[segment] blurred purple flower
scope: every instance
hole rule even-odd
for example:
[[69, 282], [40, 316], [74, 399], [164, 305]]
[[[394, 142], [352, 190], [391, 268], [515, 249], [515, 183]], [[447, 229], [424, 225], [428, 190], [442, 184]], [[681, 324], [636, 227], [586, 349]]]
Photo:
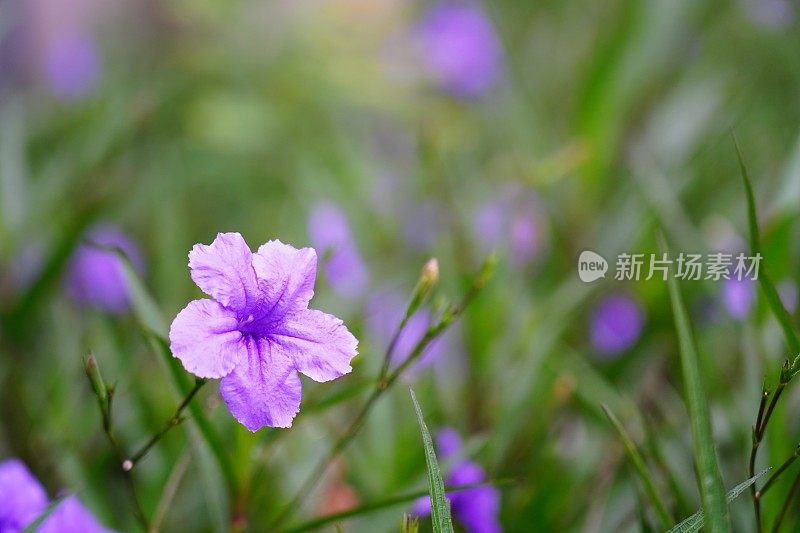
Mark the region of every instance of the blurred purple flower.
[[[369, 301], [368, 308], [368, 316], [367, 324], [372, 338], [378, 341], [384, 346], [388, 345], [395, 330], [404, 316], [408, 302], [400, 292], [389, 290], [380, 292]], [[418, 342], [422, 339], [429, 328], [432, 316], [429, 309], [423, 307], [410, 317], [398, 338], [391, 359], [392, 366], [396, 366], [402, 363], [411, 353]], [[409, 373], [412, 374], [422, 370], [439, 360], [448, 349], [447, 341], [449, 336], [445, 334], [430, 343], [424, 353], [410, 366]]]
[[740, 320], [744, 319], [748, 314], [754, 302], [756, 295], [756, 282], [748, 277], [741, 280], [734, 278], [728, 280], [725, 280], [722, 289], [722, 298], [723, 304], [728, 313], [734, 318]]
[[101, 73], [101, 66], [95, 42], [88, 34], [76, 32], [62, 35], [49, 46], [46, 56], [46, 70], [47, 82], [54, 95], [62, 100], [69, 101], [83, 98], [96, 86], [99, 81]]
[[331, 202], [323, 202], [313, 207], [308, 224], [308, 231], [313, 246], [321, 251], [328, 258], [324, 265], [326, 276], [332, 287], [342, 298], [355, 299], [362, 295], [369, 282], [369, 274], [352, 236], [346, 217], [340, 208]]
[[613, 358], [631, 347], [640, 337], [644, 324], [644, 314], [637, 302], [627, 295], [618, 294], [604, 298], [594, 310], [591, 319], [591, 343], [603, 358]]
[[516, 187], [509, 187], [496, 197], [489, 200], [479, 208], [474, 220], [474, 230], [485, 252], [507, 246], [512, 266], [521, 267], [534, 261], [545, 247], [545, 220], [541, 217], [542, 209], [540, 200], [537, 195], [521, 191]]
[[798, 298], [798, 291], [796, 283], [790, 279], [780, 282], [777, 288], [781, 300], [786, 309], [791, 313], [793, 313], [797, 310]]
[[307, 308], [314, 291], [317, 262], [316, 252], [311, 248], [298, 249], [277, 240], [269, 241], [253, 253], [239, 233], [220, 233], [211, 245], [196, 244], [188, 256], [193, 281], [212, 298], [192, 301], [175, 317], [169, 332], [171, 350], [189, 372], [203, 378], [221, 378], [220, 391], [224, 401], [235, 418], [252, 432], [264, 427], [290, 427], [300, 406], [301, 392], [300, 372], [319, 382], [332, 380], [351, 371], [350, 360], [356, 355], [358, 342], [337, 317]]
[[[450, 502], [452, 514], [464, 527], [468, 533], [498, 533], [502, 531], [498, 516], [500, 509], [500, 495], [498, 490], [491, 486], [487, 485], [448, 493], [447, 497]], [[453, 465], [445, 483], [450, 486], [470, 485], [486, 481], [486, 476], [482, 467], [476, 463], [466, 460], [460, 460]], [[461, 451], [461, 441], [457, 432], [451, 428], [443, 428], [436, 438], [442, 461], [453, 460]], [[429, 497], [422, 497], [414, 504], [412, 512], [418, 516], [428, 516], [431, 512], [431, 502]]]
[[[49, 505], [47, 495], [44, 489], [20, 460], [11, 458], [0, 462], [0, 524], [0, 533], [15, 533], [23, 530], [41, 515]], [[102, 533], [111, 531], [100, 525], [92, 515], [75, 496], [67, 496], [36, 530], [40, 533]]]
[[124, 233], [112, 226], [98, 226], [88, 231], [85, 239], [90, 242], [79, 245], [72, 258], [67, 275], [67, 288], [70, 295], [74, 300], [82, 304], [90, 305], [111, 313], [123, 313], [130, 307], [130, 295], [124, 273], [122, 260], [113, 252], [97, 248], [95, 244], [120, 248], [128, 257], [135, 268], [140, 273], [144, 271], [142, 258], [138, 248]]
[[502, 69], [503, 54], [501, 45], [490, 20], [477, 5], [470, 3], [443, 3], [433, 7], [425, 13], [417, 28], [423, 61], [427, 71], [444, 90], [461, 97], [476, 97], [482, 95], [494, 86], [499, 79]]

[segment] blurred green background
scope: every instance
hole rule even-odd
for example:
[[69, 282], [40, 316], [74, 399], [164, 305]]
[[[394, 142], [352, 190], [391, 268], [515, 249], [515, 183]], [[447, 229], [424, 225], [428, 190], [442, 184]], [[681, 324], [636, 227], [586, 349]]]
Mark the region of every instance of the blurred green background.
[[[180, 400], [165, 366], [132, 313], [113, 314], [74, 302], [65, 286], [74, 252], [91, 228], [108, 224], [121, 230], [141, 249], [144, 282], [168, 321], [200, 292], [188, 276], [187, 253], [195, 243], [210, 243], [218, 231], [240, 231], [253, 248], [274, 237], [298, 246], [314, 245], [310, 217], [321, 206], [341, 211], [365, 276], [357, 291], [337, 290], [336, 273], [321, 267], [313, 306], [341, 316], [361, 342], [353, 373], [329, 384], [305, 381], [302, 414], [291, 430], [245, 431], [220, 404], [214, 384], [200, 394], [246, 485], [239, 502], [228, 500], [222, 479], [191, 422], [170, 433], [136, 470], [144, 508], [168, 531], [226, 531], [234, 508], [244, 513], [247, 530], [264, 531], [356, 411], [378, 372], [386, 340], [369, 324], [388, 291], [408, 295], [426, 259], [439, 258], [441, 279], [436, 299], [458, 300], [487, 253], [496, 248], [501, 259], [494, 278], [443, 342], [434, 362], [417, 370], [382, 400], [333, 472], [295, 513], [294, 523], [425, 487], [424, 454], [406, 385], [413, 384], [432, 430], [452, 425], [466, 438], [468, 455], [494, 479], [503, 479], [500, 519], [506, 531], [637, 531], [654, 522], [620, 442], [599, 407], [608, 403], [642, 447], [677, 520], [699, 509], [673, 323], [664, 282], [579, 281], [576, 266], [579, 252], [590, 248], [611, 260], [620, 252], [654, 253], [657, 229], [662, 226], [674, 250], [704, 253], [745, 249], [746, 210], [732, 134], [735, 130], [756, 189], [766, 264], [790, 300], [800, 276], [800, 41], [794, 4], [777, 0], [500, 1], [466, 5], [485, 16], [500, 51], [492, 60], [491, 83], [466, 95], [450, 86], [429, 65], [437, 47], [419, 33], [434, 4], [396, 0], [302, 0], [291, 2], [192, 0], [136, 0], [115, 4], [90, 0], [1, 0], [0, 5], [0, 381], [0, 457], [20, 456], [53, 494], [73, 490], [109, 528], [136, 531], [126, 487], [103, 432], [81, 359], [92, 350], [108, 382], [116, 382], [114, 417], [120, 440], [132, 450], [165, 421]], [[763, 378], [773, 383], [788, 350], [761, 297], [732, 309], [723, 282], [700, 281], [683, 284], [696, 333], [726, 487], [746, 479], [751, 431]], [[592, 335], [606, 297], [617, 295], [634, 302], [632, 337], [608, 353]], [[799, 429], [797, 391], [791, 388], [772, 425], [760, 460], [775, 467], [795, 448]], [[403, 504], [342, 522], [346, 531], [394, 531], [410, 505]], [[752, 530], [752, 508], [745, 495], [730, 507], [736, 531]], [[775, 515], [790, 484], [788, 476], [765, 502], [765, 516]], [[341, 392], [343, 399], [327, 409], [305, 411], [307, 406]], [[793, 510], [786, 527], [797, 527], [800, 514]], [[464, 54], [478, 58], [467, 37]]]

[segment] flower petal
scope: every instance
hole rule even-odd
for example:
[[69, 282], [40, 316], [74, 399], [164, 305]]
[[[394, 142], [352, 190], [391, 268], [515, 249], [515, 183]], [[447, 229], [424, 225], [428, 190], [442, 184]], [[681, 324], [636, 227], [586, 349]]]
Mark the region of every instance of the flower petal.
[[196, 244], [189, 254], [189, 264], [192, 280], [207, 294], [211, 296], [224, 306], [239, 311], [247, 310], [254, 301], [258, 292], [258, 286], [252, 260], [253, 254], [240, 233], [219, 233], [211, 245]]
[[21, 530], [38, 517], [46, 508], [48, 503], [45, 491], [38, 481], [32, 475], [23, 462], [18, 459], [8, 459], [0, 463], [0, 531], [14, 531]]
[[357, 353], [358, 341], [348, 330], [340, 319], [317, 310], [304, 310], [287, 315], [268, 335], [268, 338], [278, 346], [293, 362], [296, 369], [316, 381], [323, 382], [337, 378], [351, 371], [350, 361]]
[[253, 257], [253, 266], [258, 277], [260, 286], [266, 293], [266, 298], [269, 307], [261, 312], [262, 316], [268, 316], [271, 321], [277, 321], [288, 312], [307, 308], [308, 303], [313, 296], [316, 276], [317, 256], [314, 248], [307, 248], [297, 249], [278, 240], [271, 240], [261, 246]]
[[[487, 485], [459, 491], [451, 492], [448, 496], [451, 502], [452, 512], [468, 531], [479, 533], [498, 533], [502, 531], [498, 518], [500, 507], [500, 493], [495, 487]], [[476, 463], [469, 461], [464, 461], [454, 466], [447, 483], [452, 486], [468, 485], [483, 482], [486, 478], [483, 468]]]
[[301, 395], [301, 382], [291, 360], [279, 349], [266, 339], [246, 338], [247, 352], [238, 366], [220, 382], [220, 393], [233, 416], [253, 433], [264, 426], [277, 427], [291, 427], [293, 418], [299, 410]]
[[171, 325], [169, 334], [171, 350], [174, 356], [180, 359], [185, 369], [196, 376], [204, 378], [220, 378], [229, 374], [243, 357], [245, 350], [242, 333], [237, 330], [238, 321], [235, 313], [212, 300], [202, 299], [190, 302], [177, 316]]
[[74, 496], [67, 496], [56, 508], [52, 513], [37, 530], [38, 533], [109, 533], [112, 531], [105, 528], [99, 523], [88, 509]]

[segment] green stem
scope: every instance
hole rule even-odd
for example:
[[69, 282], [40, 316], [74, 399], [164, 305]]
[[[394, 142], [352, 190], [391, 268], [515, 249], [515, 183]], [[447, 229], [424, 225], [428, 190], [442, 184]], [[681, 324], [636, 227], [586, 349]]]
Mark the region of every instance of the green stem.
[[195, 386], [191, 389], [179, 406], [171, 418], [167, 420], [160, 430], [155, 433], [144, 445], [127, 460], [123, 464], [128, 470], [132, 470], [140, 460], [144, 458], [156, 443], [174, 427], [180, 424], [183, 419], [182, 414], [194, 397], [208, 380], [198, 378], [195, 382]]

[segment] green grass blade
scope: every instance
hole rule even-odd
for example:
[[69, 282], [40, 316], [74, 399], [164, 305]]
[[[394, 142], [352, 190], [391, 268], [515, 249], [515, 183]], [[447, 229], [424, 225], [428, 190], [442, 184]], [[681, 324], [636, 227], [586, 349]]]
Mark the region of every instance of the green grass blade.
[[445, 492], [444, 485], [430, 434], [424, 420], [422, 412], [413, 390], [409, 389], [423, 439], [425, 451], [429, 482], [433, 530], [436, 533], [453, 533], [453, 528], [449, 503]]
[[672, 523], [672, 519], [667, 511], [666, 507], [656, 488], [655, 482], [635, 444], [622, 425], [613, 413], [605, 404], [601, 406], [608, 419], [619, 435], [626, 449], [628, 455], [643, 485], [644, 491], [647, 497], [655, 509], [661, 525], [664, 529], [668, 529]]
[[137, 319], [145, 329], [162, 338], [167, 338], [168, 330], [164, 317], [160, 309], [151, 296], [126, 254], [115, 247], [114, 250], [121, 259], [123, 266], [123, 272], [125, 280], [131, 295], [131, 304], [134, 314]]
[[[779, 294], [766, 269], [759, 234], [755, 197], [751, 181], [749, 177], [737, 139], [734, 134], [734, 141], [747, 200], [748, 223], [751, 254], [761, 254], [762, 258], [759, 268], [758, 281], [770, 308], [780, 325], [792, 354], [796, 356], [800, 354], [800, 341], [793, 325], [791, 316], [782, 303]], [[796, 372], [798, 368], [791, 369]]]
[[44, 522], [69, 495], [65, 495], [53, 500], [37, 518], [21, 531], [21, 533], [35, 533]]
[[[684, 520], [669, 530], [668, 533], [694, 533], [700, 530], [705, 525], [705, 517], [703, 511], [700, 510]], [[754, 476], [738, 485], [729, 491], [726, 496], [726, 501], [728, 505], [770, 470], [770, 468], [766, 468]]]
[[[362, 516], [381, 511], [400, 505], [412, 502], [429, 494], [429, 490], [425, 489], [372, 502], [366, 503], [356, 508], [320, 517], [307, 522], [289, 527], [284, 533], [302, 533], [308, 531], [317, 530], [335, 523], [351, 518]], [[447, 492], [455, 492], [489, 485], [496, 486], [514, 483], [519, 480], [506, 479], [502, 480], [495, 480], [472, 484], [447, 487]]]
[[[151, 340], [156, 351], [162, 355], [175, 385], [182, 396], [188, 394], [193, 385], [178, 361], [172, 355], [167, 338], [167, 325], [159, 307], [151, 296], [129, 259], [123, 251], [115, 247], [106, 247], [97, 245], [98, 247], [111, 250], [121, 258], [123, 265], [123, 271], [131, 296], [131, 303], [134, 314]], [[187, 407], [200, 432], [210, 449], [232, 495], [237, 489], [238, 485], [237, 477], [227, 449], [198, 402], [191, 402]]]
[[[191, 414], [191, 418], [197, 426], [199, 431], [213, 455], [217, 464], [225, 479], [231, 494], [234, 494], [238, 486], [238, 479], [232, 462], [226, 447], [203, 410], [199, 402], [195, 401], [189, 404], [187, 408]], [[174, 382], [180, 393], [184, 396], [189, 393], [192, 387], [179, 362], [173, 357], [167, 340], [152, 334], [151, 339], [155, 349], [162, 355], [169, 369]]]
[[[695, 462], [698, 474], [700, 493], [704, 511], [708, 518], [709, 530], [713, 533], [730, 531], [730, 526], [727, 506], [725, 502], [725, 492], [714, 446], [709, 409], [700, 374], [698, 359], [698, 352], [688, 316], [677, 281], [674, 276], [668, 276], [668, 285], [675, 323], [680, 345], [679, 353], [687, 405], [691, 423]], [[660, 239], [662, 252], [668, 251], [663, 235]]]

